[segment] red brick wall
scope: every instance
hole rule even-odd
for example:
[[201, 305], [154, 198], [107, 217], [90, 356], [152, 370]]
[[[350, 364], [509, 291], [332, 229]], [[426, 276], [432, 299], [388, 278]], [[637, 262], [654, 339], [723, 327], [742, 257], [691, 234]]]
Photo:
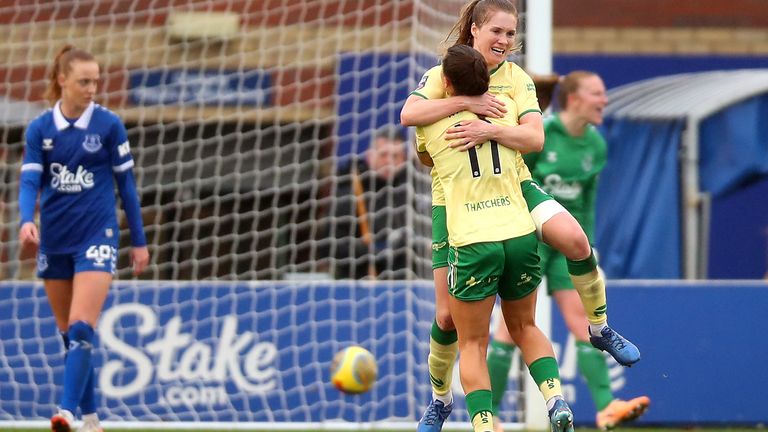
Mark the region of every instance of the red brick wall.
[[768, 27], [768, 0], [590, 0], [553, 0], [553, 19], [556, 27]]
[[285, 25], [322, 20], [327, 23], [350, 25], [377, 25], [408, 20], [413, 13], [413, 5], [412, 1], [394, 0], [338, 0], [334, 1], [304, 0], [219, 1], [197, 0], [193, 1], [185, 0], [115, 0], [107, 2], [83, 2], [76, 5], [70, 2], [60, 5], [53, 2], [41, 4], [34, 9], [24, 9], [12, 14], [0, 14], [0, 24], [98, 17], [92, 24], [124, 24], [128, 23], [161, 25], [165, 23], [170, 7], [182, 11], [229, 11], [241, 13], [244, 25]]

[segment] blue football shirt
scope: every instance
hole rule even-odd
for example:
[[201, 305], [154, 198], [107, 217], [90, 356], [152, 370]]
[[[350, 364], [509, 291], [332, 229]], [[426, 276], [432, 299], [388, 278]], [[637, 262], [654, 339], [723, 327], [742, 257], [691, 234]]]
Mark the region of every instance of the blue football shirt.
[[40, 173], [40, 250], [45, 253], [68, 253], [73, 252], [95, 237], [110, 237], [119, 235], [117, 220], [114, 177], [131, 169], [134, 165], [125, 128], [118, 116], [93, 101], [76, 121], [67, 120], [60, 111], [60, 102], [30, 123], [26, 132], [25, 152], [21, 171], [22, 175], [36, 171]]

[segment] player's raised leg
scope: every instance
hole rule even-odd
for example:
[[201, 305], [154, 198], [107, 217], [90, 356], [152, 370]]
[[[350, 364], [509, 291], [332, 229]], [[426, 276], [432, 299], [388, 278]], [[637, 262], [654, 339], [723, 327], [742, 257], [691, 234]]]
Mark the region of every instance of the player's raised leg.
[[567, 266], [571, 279], [584, 307], [589, 325], [590, 342], [597, 348], [607, 352], [621, 365], [630, 366], [640, 360], [640, 353], [637, 347], [607, 325], [607, 306], [604, 276], [598, 268], [597, 261], [586, 235], [574, 217], [566, 211], [561, 211], [549, 217], [542, 225], [542, 235], [544, 242], [564, 254], [567, 259]]

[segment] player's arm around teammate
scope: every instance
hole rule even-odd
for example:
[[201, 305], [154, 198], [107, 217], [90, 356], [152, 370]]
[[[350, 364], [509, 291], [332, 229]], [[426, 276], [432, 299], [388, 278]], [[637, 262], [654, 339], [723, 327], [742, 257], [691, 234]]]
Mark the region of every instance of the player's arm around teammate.
[[[54, 106], [29, 124], [26, 131], [19, 200], [21, 217], [19, 239], [23, 247], [38, 248], [37, 275], [44, 280], [44, 287], [67, 352], [66, 356], [62, 399], [57, 412], [51, 419], [52, 431], [70, 431], [78, 406], [83, 414], [83, 431], [100, 431], [94, 390], [95, 382], [91, 359], [95, 327], [108, 293], [117, 262], [119, 227], [115, 211], [116, 203], [114, 188], [116, 183], [130, 229], [132, 248], [130, 254], [134, 274], [139, 275], [149, 263], [149, 256], [141, 218], [140, 204], [132, 172], [133, 162], [125, 128], [118, 116], [93, 102], [100, 76], [99, 66], [92, 54], [66, 45], [55, 58], [50, 73], [50, 82], [46, 96]], [[34, 217], [38, 193], [40, 200], [40, 229], [36, 226]]]

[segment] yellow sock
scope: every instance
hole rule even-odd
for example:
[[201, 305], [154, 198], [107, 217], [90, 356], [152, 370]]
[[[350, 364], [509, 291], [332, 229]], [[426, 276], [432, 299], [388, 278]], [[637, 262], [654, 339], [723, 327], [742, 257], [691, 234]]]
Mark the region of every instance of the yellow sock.
[[539, 385], [539, 389], [543, 395], [545, 401], [551, 400], [550, 399], [555, 396], [559, 396], [562, 397], [562, 393], [560, 381], [558, 378], [548, 378]]
[[474, 432], [493, 432], [493, 417], [491, 411], [479, 411], [472, 419], [472, 423]]
[[601, 272], [596, 269], [588, 273], [581, 275], [570, 275], [571, 278], [583, 304], [588, 320], [591, 324], [604, 324], [607, 320], [607, 304], [604, 278]]
[[428, 358], [428, 364], [432, 388], [435, 394], [440, 395], [444, 395], [450, 392], [452, 381], [452, 373], [458, 351], [458, 343], [456, 342], [447, 345], [443, 345], [430, 338], [430, 350]]

